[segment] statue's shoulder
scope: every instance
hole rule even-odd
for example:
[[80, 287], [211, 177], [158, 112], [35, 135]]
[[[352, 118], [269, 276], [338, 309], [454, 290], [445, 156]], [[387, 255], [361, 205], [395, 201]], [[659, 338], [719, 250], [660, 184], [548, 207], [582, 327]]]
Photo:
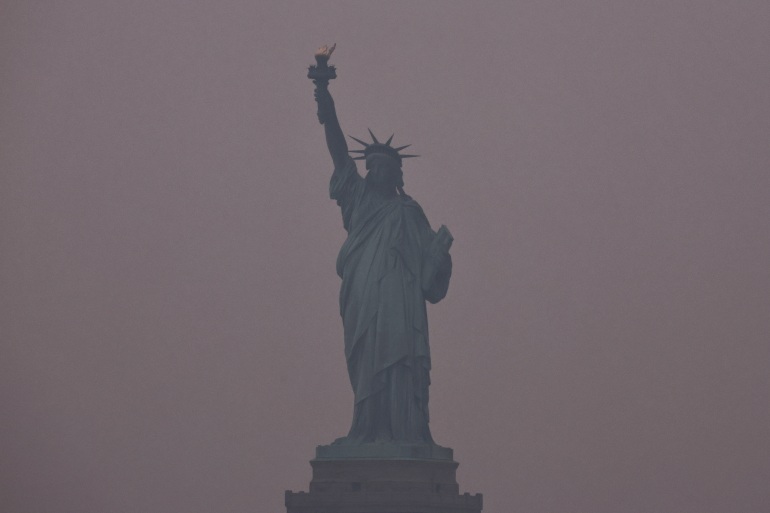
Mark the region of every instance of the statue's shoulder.
[[417, 217], [427, 220], [427, 218], [422, 208], [418, 202], [408, 195], [398, 196], [398, 200], [404, 208], [408, 210], [411, 214]]
[[407, 207], [416, 208], [422, 211], [422, 208], [417, 201], [412, 198], [411, 196], [405, 195], [400, 195], [402, 196], [398, 196], [399, 200], [403, 203], [403, 205]]

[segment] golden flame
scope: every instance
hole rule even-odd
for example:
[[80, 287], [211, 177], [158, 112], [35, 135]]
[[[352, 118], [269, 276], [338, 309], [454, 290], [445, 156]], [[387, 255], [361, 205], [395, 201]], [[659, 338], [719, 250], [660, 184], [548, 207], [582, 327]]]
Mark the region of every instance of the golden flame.
[[327, 44], [321, 47], [316, 51], [315, 56], [318, 57], [324, 57], [329, 58], [335, 49], [336, 47], [336, 43], [334, 43], [330, 48]]

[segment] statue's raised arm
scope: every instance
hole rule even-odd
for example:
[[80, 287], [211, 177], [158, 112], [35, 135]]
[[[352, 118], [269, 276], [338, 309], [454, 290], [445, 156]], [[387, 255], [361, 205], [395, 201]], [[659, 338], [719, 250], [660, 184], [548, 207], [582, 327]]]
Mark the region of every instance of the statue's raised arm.
[[308, 76], [316, 86], [314, 94], [318, 109], [317, 114], [320, 123], [324, 125], [327, 143], [335, 168], [340, 169], [344, 167], [348, 158], [348, 148], [337, 117], [333, 99], [328, 90], [329, 80], [336, 78], [336, 70], [334, 66], [329, 66], [328, 61], [336, 46], [336, 44], [329, 47], [325, 45], [316, 52], [315, 57], [317, 64], [309, 67]]

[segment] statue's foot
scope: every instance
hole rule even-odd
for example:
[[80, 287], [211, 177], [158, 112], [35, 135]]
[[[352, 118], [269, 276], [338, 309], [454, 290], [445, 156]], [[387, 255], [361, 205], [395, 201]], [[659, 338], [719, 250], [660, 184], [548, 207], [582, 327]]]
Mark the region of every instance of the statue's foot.
[[361, 443], [357, 439], [346, 436], [335, 439], [330, 445], [334, 446], [347, 445], [357, 445]]

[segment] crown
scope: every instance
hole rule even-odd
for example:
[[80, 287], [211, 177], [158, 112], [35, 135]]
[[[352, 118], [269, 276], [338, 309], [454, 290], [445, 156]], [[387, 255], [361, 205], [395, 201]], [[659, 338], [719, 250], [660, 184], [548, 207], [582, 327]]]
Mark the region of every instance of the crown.
[[402, 154], [398, 152], [412, 145], [410, 144], [394, 148], [390, 144], [393, 138], [393, 134], [385, 143], [380, 143], [370, 129], [368, 129], [370, 135], [372, 139], [373, 143], [367, 143], [350, 135], [349, 137], [364, 146], [364, 149], [354, 150], [350, 150], [350, 153], [359, 153], [363, 156], [353, 157], [354, 160], [364, 160], [369, 156], [375, 154], [383, 154], [391, 157], [398, 161], [400, 165], [402, 158], [410, 158], [417, 157], [420, 155]]

